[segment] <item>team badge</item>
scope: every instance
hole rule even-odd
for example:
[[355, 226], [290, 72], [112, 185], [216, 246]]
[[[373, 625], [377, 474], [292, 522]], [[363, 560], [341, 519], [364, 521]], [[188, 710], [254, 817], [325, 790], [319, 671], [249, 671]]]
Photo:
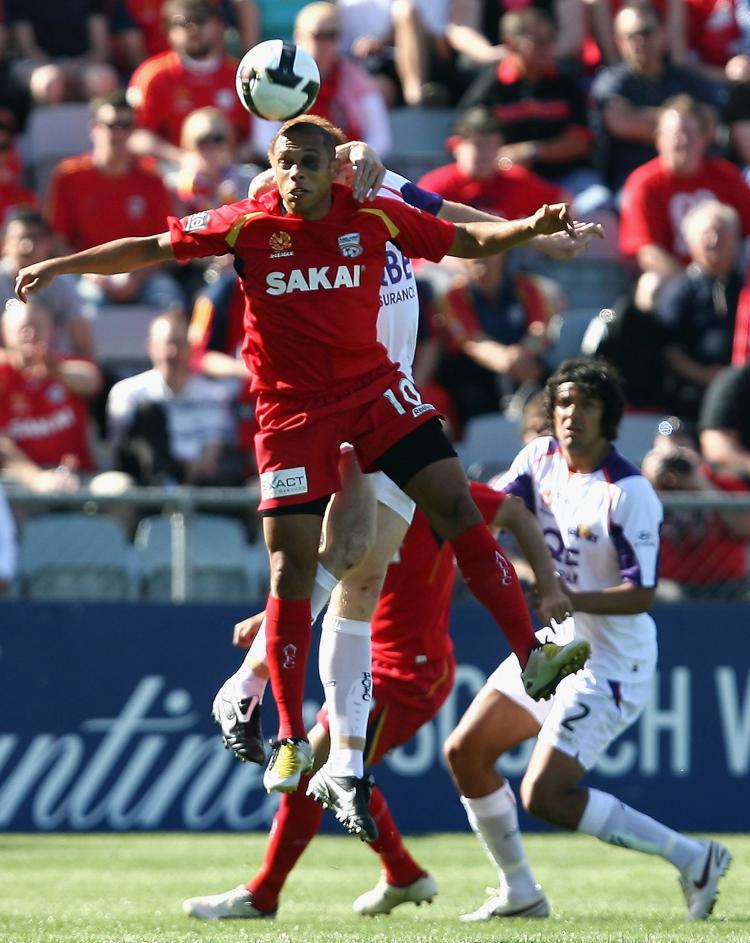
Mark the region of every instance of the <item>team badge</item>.
[[201, 212], [195, 213], [188, 217], [185, 227], [185, 232], [191, 232], [206, 228], [208, 226], [210, 215], [208, 211]]
[[269, 241], [269, 245], [272, 251], [270, 257], [273, 258], [293, 256], [291, 235], [287, 232], [283, 231], [277, 231], [270, 236]]
[[360, 233], [349, 233], [338, 237], [338, 246], [343, 256], [347, 258], [355, 258], [361, 255], [363, 250], [360, 240]]

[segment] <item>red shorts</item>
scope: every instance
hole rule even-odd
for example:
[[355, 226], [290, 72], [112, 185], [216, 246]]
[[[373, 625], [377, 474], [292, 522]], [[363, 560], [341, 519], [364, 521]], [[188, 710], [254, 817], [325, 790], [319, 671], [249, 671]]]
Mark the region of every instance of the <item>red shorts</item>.
[[375, 461], [393, 445], [422, 424], [439, 415], [432, 404], [422, 403], [420, 394], [410, 379], [393, 367], [385, 372], [381, 369], [363, 378], [339, 396], [304, 401], [282, 397], [259, 396], [256, 411], [260, 429], [255, 441], [255, 446], [261, 493], [260, 510], [309, 502], [339, 491], [341, 484], [338, 466], [341, 442], [352, 442], [361, 466], [366, 472], [375, 470]]
[[[366, 766], [373, 765], [381, 760], [386, 753], [407, 743], [423, 725], [434, 718], [453, 688], [455, 673], [455, 660], [453, 655], [415, 666], [406, 672], [402, 666], [397, 670], [379, 663], [373, 662], [373, 705], [368, 718], [367, 738], [364, 757]], [[318, 713], [317, 721], [328, 730], [327, 710], [324, 706]]]

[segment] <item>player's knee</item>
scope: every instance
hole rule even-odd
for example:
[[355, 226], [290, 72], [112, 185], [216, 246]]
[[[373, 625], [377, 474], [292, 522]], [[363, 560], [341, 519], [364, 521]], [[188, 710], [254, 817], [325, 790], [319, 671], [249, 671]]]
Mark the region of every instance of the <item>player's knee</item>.
[[529, 813], [537, 818], [547, 821], [554, 821], [558, 793], [552, 784], [542, 776], [530, 778], [527, 774], [521, 782], [520, 793], [523, 806]]
[[471, 496], [466, 482], [457, 482], [456, 484], [439, 492], [426, 510], [434, 526], [443, 537], [450, 540], [477, 524], [482, 519]]
[[306, 558], [304, 554], [286, 551], [275, 551], [270, 554], [270, 582], [271, 592], [278, 598], [302, 598], [311, 592], [317, 562], [315, 558], [311, 560]]
[[322, 561], [328, 570], [338, 574], [350, 572], [360, 566], [366, 558], [371, 548], [371, 533], [356, 528], [344, 534], [337, 534], [326, 548]]
[[483, 765], [484, 757], [479, 744], [475, 742], [471, 732], [456, 729], [449, 735], [444, 744], [443, 749], [444, 758], [453, 776], [459, 780], [466, 775], [475, 767]]

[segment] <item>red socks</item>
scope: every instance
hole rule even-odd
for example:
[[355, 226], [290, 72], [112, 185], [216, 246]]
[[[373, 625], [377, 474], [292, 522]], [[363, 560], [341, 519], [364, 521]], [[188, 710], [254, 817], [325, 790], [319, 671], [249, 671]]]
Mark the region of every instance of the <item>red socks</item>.
[[399, 831], [394, 821], [382, 792], [376, 786], [372, 792], [369, 810], [377, 824], [379, 835], [377, 840], [369, 845], [380, 857], [384, 867], [387, 882], [393, 886], [405, 887], [423, 876], [425, 872], [412, 858], [404, 845]]
[[291, 600], [279, 599], [269, 594], [266, 609], [266, 644], [268, 664], [272, 688], [279, 715], [278, 739], [306, 737], [302, 712], [306, 663], [311, 640], [311, 609], [309, 600]]
[[294, 793], [283, 794], [270, 832], [262, 867], [246, 885], [253, 897], [253, 906], [264, 912], [271, 912], [277, 908], [279, 895], [288, 876], [300, 857], [319, 830], [324, 811], [323, 807], [305, 794], [309, 780], [309, 776], [303, 776], [298, 788]]
[[492, 536], [486, 524], [480, 522], [451, 541], [458, 565], [471, 592], [489, 611], [505, 635], [522, 668], [526, 666], [529, 653], [537, 643], [528, 609], [514, 568]]

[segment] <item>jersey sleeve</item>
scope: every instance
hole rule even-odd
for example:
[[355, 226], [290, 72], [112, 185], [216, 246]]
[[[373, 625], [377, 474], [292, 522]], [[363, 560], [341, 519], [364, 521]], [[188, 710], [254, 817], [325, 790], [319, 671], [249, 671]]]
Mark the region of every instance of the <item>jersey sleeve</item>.
[[261, 211], [249, 209], [252, 205], [249, 200], [239, 204], [229, 204], [215, 209], [199, 212], [180, 218], [169, 216], [168, 223], [172, 247], [177, 261], [187, 261], [192, 259], [225, 254], [232, 251], [236, 235], [241, 229], [244, 223], [254, 215], [263, 215]]
[[388, 231], [390, 240], [396, 242], [406, 256], [425, 259], [436, 262], [443, 258], [453, 243], [455, 231], [453, 224], [436, 218], [405, 204], [398, 203], [394, 200], [376, 199], [372, 206], [362, 207], [361, 212], [370, 213], [381, 218]]
[[648, 481], [641, 476], [634, 476], [620, 482], [619, 496], [611, 508], [609, 525], [610, 537], [617, 553], [619, 571], [624, 582], [646, 587], [655, 587], [658, 581], [659, 535], [663, 516], [662, 505]]
[[556, 441], [547, 435], [533, 440], [518, 453], [507, 472], [497, 476], [490, 483], [491, 487], [519, 497], [531, 513], [536, 513], [536, 496], [533, 475], [533, 468], [538, 460], [556, 448]]
[[493, 521], [500, 507], [503, 503], [506, 497], [506, 493], [495, 489], [486, 484], [480, 482], [470, 481], [470, 488], [471, 495], [481, 514], [485, 522], [489, 524]]

